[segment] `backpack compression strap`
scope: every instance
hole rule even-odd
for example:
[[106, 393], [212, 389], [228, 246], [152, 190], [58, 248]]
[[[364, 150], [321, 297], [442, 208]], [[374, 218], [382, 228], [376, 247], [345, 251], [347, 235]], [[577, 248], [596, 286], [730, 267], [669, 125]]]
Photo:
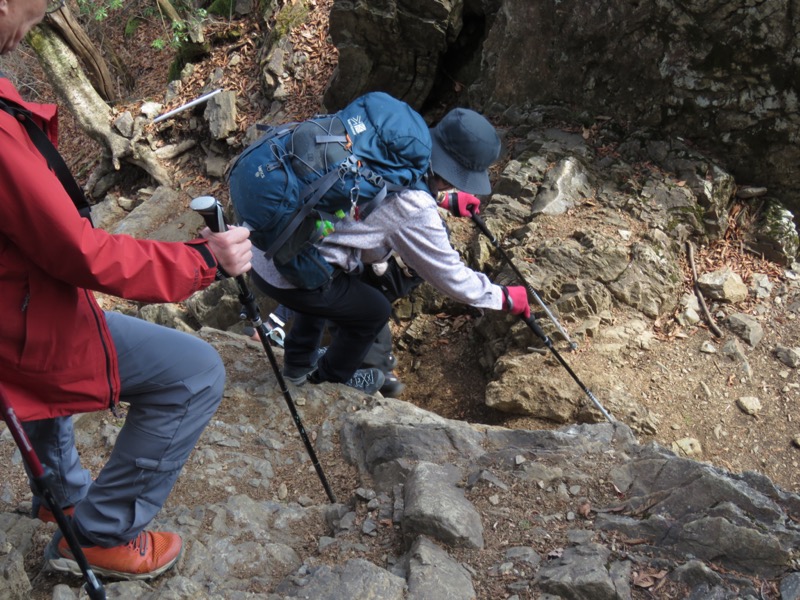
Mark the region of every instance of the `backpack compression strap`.
[[[399, 192], [408, 187], [386, 183], [381, 176], [374, 173], [369, 169], [360, 164], [356, 156], [351, 153], [338, 169], [333, 169], [304, 188], [300, 194], [301, 199], [307, 198], [281, 233], [263, 254], [268, 259], [272, 259], [311, 212], [325, 194], [334, 184], [339, 177], [341, 170], [348, 170], [381, 187], [378, 193], [367, 202], [359, 206], [355, 206], [355, 199], [351, 199], [352, 209], [360, 219], [365, 219], [386, 197], [391, 192]], [[349, 144], [349, 137], [335, 134], [320, 134], [315, 137], [315, 143], [320, 144], [330, 143]], [[278, 134], [283, 135], [292, 129], [279, 130]], [[355, 194], [357, 199], [357, 188]]]
[[[354, 191], [356, 197], [351, 199], [353, 214], [360, 219], [365, 219], [385, 198], [391, 192], [400, 192], [408, 187], [386, 183], [381, 176], [377, 174], [360, 162], [357, 156], [351, 152], [339, 168], [356, 174], [356, 186], [359, 176], [381, 189], [368, 201], [356, 206], [358, 192], [357, 187]], [[351, 138], [346, 134], [327, 133], [315, 135], [314, 140], [316, 144], [325, 144], [334, 143], [339, 144], [344, 148], [351, 148]], [[302, 191], [301, 196], [308, 196], [320, 185], [316, 183]], [[334, 183], [326, 184], [323, 194]]]
[[31, 112], [12, 101], [5, 99], [0, 99], [0, 108], [19, 120], [25, 128], [31, 140], [52, 169], [71, 198], [81, 216], [91, 221], [91, 207], [82, 190], [75, 180], [63, 159], [51, 141], [33, 119]]
[[334, 183], [338, 177], [338, 170], [332, 170], [317, 180], [308, 188], [303, 190], [303, 197], [310, 193], [314, 194], [308, 200], [303, 203], [301, 208], [294, 216], [290, 222], [277, 238], [264, 253], [265, 258], [272, 259], [277, 252], [311, 212], [322, 197]]

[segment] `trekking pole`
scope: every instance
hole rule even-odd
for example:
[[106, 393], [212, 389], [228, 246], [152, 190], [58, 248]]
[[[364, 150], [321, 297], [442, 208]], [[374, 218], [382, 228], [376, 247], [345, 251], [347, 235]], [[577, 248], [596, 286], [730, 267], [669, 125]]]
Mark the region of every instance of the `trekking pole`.
[[614, 423], [615, 420], [596, 398], [592, 393], [580, 380], [574, 372], [565, 361], [560, 354], [554, 347], [550, 339], [532, 317], [527, 317], [521, 316], [521, 318], [536, 335], [541, 338], [545, 345], [553, 354], [574, 380], [581, 388], [609, 422]]
[[21, 453], [22, 457], [30, 472], [34, 491], [43, 498], [51, 509], [61, 533], [66, 540], [73, 555], [86, 581], [84, 587], [90, 599], [95, 600], [106, 600], [106, 594], [102, 585], [93, 572], [68, 520], [58, 502], [55, 498], [48, 484], [48, 477], [14, 411], [5, 395], [4, 391], [0, 388], [0, 413]]
[[[308, 454], [331, 503], [336, 503], [336, 498], [325, 476], [309, 438], [304, 428], [297, 410], [277, 362], [269, 340], [269, 334], [263, 322], [254, 296], [250, 290], [243, 275], [235, 276], [240, 291], [239, 299], [252, 323], [266, 352], [282, 393], [305, 446]], [[189, 206], [201, 215], [210, 229], [214, 232], [224, 231], [227, 227], [220, 203], [213, 196], [203, 196], [193, 199]]]
[[528, 283], [522, 273], [511, 260], [507, 253], [504, 251], [496, 237], [490, 231], [481, 217], [472, 211], [471, 216], [473, 221], [489, 240], [492, 245], [496, 248], [527, 290], [534, 298], [564, 338], [569, 344], [571, 350], [577, 349], [577, 343], [573, 342], [569, 336], [539, 296]]

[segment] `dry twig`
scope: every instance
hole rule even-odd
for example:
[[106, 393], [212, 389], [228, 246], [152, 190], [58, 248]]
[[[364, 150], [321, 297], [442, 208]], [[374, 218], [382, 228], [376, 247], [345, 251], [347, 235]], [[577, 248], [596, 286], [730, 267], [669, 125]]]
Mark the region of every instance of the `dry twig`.
[[693, 280], [693, 288], [704, 317], [714, 335], [720, 338], [722, 337], [722, 332], [716, 324], [711, 316], [703, 296], [699, 287], [696, 269], [694, 259], [694, 249], [691, 241], [686, 241], [687, 253], [687, 258], [692, 272]]

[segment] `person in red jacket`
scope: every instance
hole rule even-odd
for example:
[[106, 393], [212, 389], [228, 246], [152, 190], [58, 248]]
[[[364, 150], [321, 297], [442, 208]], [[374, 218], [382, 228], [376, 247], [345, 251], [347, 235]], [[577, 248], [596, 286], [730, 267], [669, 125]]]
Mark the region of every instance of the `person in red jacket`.
[[[177, 302], [210, 285], [221, 275], [236, 276], [249, 270], [252, 256], [248, 230], [239, 226], [218, 234], [204, 228], [199, 239], [186, 243], [142, 240], [93, 228], [90, 220], [82, 217], [59, 179], [49, 167], [26, 124], [29, 118], [55, 142], [56, 107], [25, 103], [9, 80], [0, 76], [0, 148], [0, 384], [23, 425], [42, 464], [52, 475], [52, 493], [71, 520], [77, 537], [95, 573], [127, 579], [150, 579], [175, 565], [183, 545], [178, 534], [145, 530], [163, 505], [193, 447], [221, 401], [225, 377], [223, 363], [214, 349], [200, 338], [115, 312], [103, 312], [95, 300], [94, 291], [144, 302]], [[75, 445], [71, 414], [114, 408], [122, 400], [130, 406], [109, 459], [94, 481], [81, 464]], [[13, 51], [27, 32], [43, 18], [47, 10], [58, 8], [63, 3], [40, 0], [0, 0], [0, 54]], [[82, 574], [59, 531], [48, 546], [45, 557], [51, 569]], [[52, 521], [52, 510], [34, 495], [33, 516]]]

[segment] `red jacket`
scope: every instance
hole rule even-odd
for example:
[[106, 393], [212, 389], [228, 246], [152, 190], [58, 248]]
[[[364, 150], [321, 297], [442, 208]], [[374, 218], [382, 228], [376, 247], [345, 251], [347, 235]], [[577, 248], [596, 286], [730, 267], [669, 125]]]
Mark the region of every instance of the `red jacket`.
[[[22, 123], [0, 109], [0, 383], [20, 420], [34, 420], [108, 408], [118, 401], [120, 388], [117, 357], [104, 316], [91, 290], [142, 302], [178, 302], [215, 281], [216, 265], [210, 252], [197, 250], [206, 242], [174, 243], [141, 240], [92, 228], [89, 221], [80, 217], [72, 201], [29, 138]], [[0, 77], [0, 97], [22, 104], [42, 120], [38, 122], [53, 140], [55, 136], [56, 106], [24, 104], [8, 79]]]

